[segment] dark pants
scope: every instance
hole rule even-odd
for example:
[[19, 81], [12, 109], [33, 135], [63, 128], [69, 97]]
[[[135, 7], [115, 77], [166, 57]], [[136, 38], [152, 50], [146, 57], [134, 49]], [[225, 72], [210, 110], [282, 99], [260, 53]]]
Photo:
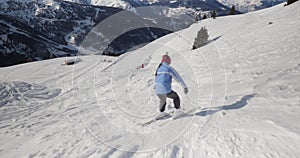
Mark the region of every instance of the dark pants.
[[169, 98], [173, 99], [174, 104], [176, 109], [179, 109], [180, 107], [180, 99], [177, 93], [173, 91], [167, 94], [157, 94], [160, 100], [160, 112], [164, 112], [165, 111], [166, 103], [166, 99]]

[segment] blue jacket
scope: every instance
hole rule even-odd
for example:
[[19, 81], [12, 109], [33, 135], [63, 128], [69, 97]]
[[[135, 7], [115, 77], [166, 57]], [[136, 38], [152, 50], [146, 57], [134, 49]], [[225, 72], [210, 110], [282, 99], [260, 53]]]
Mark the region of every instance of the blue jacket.
[[163, 62], [159, 68], [157, 69], [155, 81], [155, 90], [157, 94], [167, 94], [171, 92], [172, 90], [171, 84], [172, 82], [172, 77], [173, 77], [185, 88], [187, 87], [185, 83], [178, 73], [168, 64], [164, 62]]

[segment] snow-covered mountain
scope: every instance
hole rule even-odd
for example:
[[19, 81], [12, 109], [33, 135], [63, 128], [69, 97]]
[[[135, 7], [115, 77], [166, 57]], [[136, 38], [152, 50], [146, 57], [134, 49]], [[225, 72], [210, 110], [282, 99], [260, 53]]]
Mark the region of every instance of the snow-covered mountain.
[[147, 3], [142, 2], [144, 1], [132, 0], [64, 0], [66, 1], [79, 3], [84, 4], [100, 6], [106, 6], [119, 8], [131, 10], [130, 9], [137, 7], [139, 7], [147, 5]]
[[[76, 3], [67, 2], [60, 0], [37, 0], [33, 1], [27, 0], [4, 0], [0, 2], [0, 15], [1, 17], [0, 24], [3, 29], [0, 30], [1, 35], [0, 38], [0, 62], [0, 66], [7, 66], [32, 61], [64, 56], [74, 56], [77, 52], [77, 47], [81, 42], [89, 31], [102, 20], [123, 10], [109, 7], [115, 7], [124, 8], [134, 12], [144, 20], [145, 25], [150, 22], [161, 25], [159, 27], [171, 28], [171, 30], [178, 30], [186, 28], [193, 23], [196, 15], [202, 15], [210, 10], [216, 10], [220, 15], [229, 13], [229, 8], [215, 1], [185, 1], [181, 0], [175, 1], [149, 1], [121, 0], [69, 0]], [[121, 37], [115, 42], [111, 44], [105, 53], [112, 55], [118, 55], [123, 53], [135, 46], [149, 42], [170, 32], [170, 31], [155, 29], [140, 29], [126, 34]], [[146, 8], [134, 9], [138, 7], [148, 7]]]
[[[172, 8], [180, 6], [181, 7], [193, 8], [199, 10], [205, 11], [210, 10], [215, 10], [219, 12], [219, 15], [227, 15], [228, 13], [228, 9], [227, 7], [231, 8], [233, 4], [234, 5], [238, 11], [245, 13], [246, 12], [257, 10], [273, 6], [286, 1], [287, 0], [211, 0], [207, 1], [203, 0], [139, 0], [141, 1], [135, 0], [65, 0], [68, 1], [75, 2], [79, 3], [97, 5], [100, 6], [108, 6], [121, 8], [130, 10], [136, 7], [149, 6], [158, 6], [156, 5], [165, 6], [172, 7]], [[226, 7], [222, 6], [225, 5]], [[223, 10], [225, 9], [226, 11]]]
[[116, 7], [128, 10], [143, 18], [152, 22], [159, 25], [159, 27], [170, 28], [173, 30], [180, 30], [186, 28], [192, 24], [196, 19], [201, 19], [205, 15], [209, 18], [212, 10], [216, 11], [218, 15], [228, 15], [230, 8], [222, 4], [215, 0], [206, 1], [198, 0], [175, 0], [171, 1], [161, 0], [154, 1], [144, 0], [88, 0], [90, 1], [84, 0], [65, 0], [67, 1], [79, 3], [89, 5], [103, 6]]
[[208, 10], [219, 10], [221, 11], [227, 8], [221, 4], [216, 0], [211, 0], [207, 1], [203, 0], [64, 0], [67, 1], [79, 3], [95, 5], [101, 6], [105, 6], [116, 7], [124, 9], [129, 9], [129, 10], [136, 7], [151, 6], [162, 6], [174, 8], [181, 7], [192, 8], [205, 11]]
[[[93, 157], [116, 158], [213, 158], [251, 158], [256, 157], [269, 158], [299, 158], [300, 134], [300, 84], [300, 45], [300, 1], [285, 7], [281, 4], [271, 8], [245, 14], [204, 20], [185, 29], [163, 37], [135, 51], [116, 57], [94, 55], [77, 57], [82, 60], [74, 65], [60, 65], [67, 57], [0, 68], [0, 142], [0, 157]], [[180, 85], [174, 81], [172, 87], [180, 96], [183, 110], [191, 112], [175, 121], [167, 118], [142, 127], [141, 124], [150, 120], [157, 114], [159, 101], [153, 90], [154, 82], [154, 73], [164, 53], [169, 52], [173, 66], [185, 81], [190, 90], [188, 95], [183, 94]], [[210, 43], [198, 49], [191, 50], [195, 38], [199, 29], [204, 26], [208, 29]], [[167, 112], [172, 113], [172, 101], [168, 100]]]
[[[114, 14], [124, 10], [121, 9], [101, 6], [96, 6], [73, 3], [56, 0], [38, 0], [34, 1], [28, 0], [1, 0], [0, 5], [0, 66], [7, 66], [34, 60], [39, 60], [64, 56], [76, 55], [78, 49], [77, 47], [92, 28], [100, 22]], [[119, 40], [110, 45], [110, 51], [107, 51], [106, 54], [118, 54], [123, 53], [134, 46], [152, 41], [170, 32], [169, 31], [145, 28], [126, 33], [122, 37], [132, 37], [125, 40]], [[140, 18], [142, 23], [146, 25], [152, 22], [151, 21]], [[125, 19], [119, 22], [130, 23]], [[100, 40], [104, 41], [109, 37], [104, 37]]]
[[247, 12], [261, 9], [273, 6], [286, 1], [287, 0], [217, 0], [221, 3], [229, 7], [231, 7], [232, 5], [236, 6], [234, 7], [241, 12]]
[[75, 4], [51, 0], [26, 1], [20, 0], [2, 0], [0, 7], [0, 17], [1, 15], [0, 23], [1, 29], [0, 46], [1, 44], [0, 53], [0, 60], [1, 66], [13, 65], [14, 64], [26, 62], [26, 60], [36, 60], [45, 59], [57, 56], [75, 55], [78, 50], [74, 47], [81, 41], [83, 37], [94, 24], [115, 13], [121, 11], [121, 9], [104, 7], [86, 6]]
[[[80, 3], [102, 6], [118, 7], [124, 9], [136, 11], [134, 8], [139, 7], [150, 7], [148, 6], [157, 7], [163, 7], [168, 8], [167, 10], [163, 11], [154, 10], [151, 12], [158, 14], [161, 16], [167, 17], [167, 16], [171, 17], [175, 19], [184, 15], [188, 15], [194, 18], [194, 16], [201, 13], [201, 12], [205, 13], [214, 10], [219, 14], [217, 15], [228, 15], [230, 8], [220, 3], [216, 0], [210, 0], [208, 1], [202, 0], [150, 0], [97, 0], [85, 1], [87, 0], [65, 0], [68, 1]], [[138, 13], [140, 14], [144, 14], [141, 8]], [[181, 19], [177, 20], [180, 21]], [[169, 16], [172, 15], [174, 16]]]

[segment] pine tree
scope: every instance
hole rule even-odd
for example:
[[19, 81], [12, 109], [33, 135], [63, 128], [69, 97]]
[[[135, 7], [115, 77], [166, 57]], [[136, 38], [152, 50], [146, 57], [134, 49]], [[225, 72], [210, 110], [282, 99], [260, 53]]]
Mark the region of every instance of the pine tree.
[[214, 9], [211, 13], [212, 18], [215, 19], [216, 17], [216, 13]]
[[230, 11], [229, 15], [235, 15], [235, 6], [233, 5]]
[[199, 15], [200, 14], [196, 14], [195, 16], [195, 20], [194, 18], [195, 22], [198, 22], [200, 20]]
[[54, 54], [50, 53], [49, 58], [50, 59], [56, 58], [56, 56]]
[[299, 0], [287, 0], [287, 5], [291, 4]]
[[200, 21], [202, 17], [201, 16], [201, 12], [197, 12], [194, 14], [194, 18], [195, 22], [196, 22]]
[[193, 47], [192, 49], [196, 49], [201, 47], [205, 45], [206, 43], [207, 45], [209, 34], [208, 36], [208, 32], [206, 28], [207, 27], [202, 27], [198, 32], [197, 37], [196, 37], [194, 42]]

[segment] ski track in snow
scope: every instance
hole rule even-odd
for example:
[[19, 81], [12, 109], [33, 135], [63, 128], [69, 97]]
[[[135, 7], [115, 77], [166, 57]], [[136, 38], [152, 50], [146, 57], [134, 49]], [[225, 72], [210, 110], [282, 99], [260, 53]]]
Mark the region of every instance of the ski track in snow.
[[[298, 150], [300, 140], [299, 111], [300, 93], [299, 80], [300, 76], [299, 33], [299, 29], [294, 25], [299, 23], [299, 9], [300, 1], [295, 4], [284, 8], [280, 6], [247, 14], [227, 17], [219, 17], [215, 20], [209, 19], [193, 25], [189, 28], [166, 36], [138, 50], [126, 54], [118, 58], [102, 56], [86, 56], [79, 62], [71, 66], [61, 64], [65, 59], [57, 59], [26, 64], [0, 69], [2, 75], [0, 83], [0, 141], [0, 153], [1, 157], [91, 157], [114, 158], [183, 158], [214, 157], [219, 158], [256, 157], [267, 158], [271, 157], [280, 158], [284, 157], [295, 158], [300, 154]], [[181, 97], [183, 110], [196, 109], [193, 112], [175, 120], [168, 119], [157, 121], [143, 128], [137, 124], [151, 119], [157, 112], [157, 98], [153, 92], [154, 74], [162, 54], [168, 51], [171, 55], [172, 65], [182, 76], [190, 87], [190, 92], [188, 96], [183, 95], [179, 85], [174, 82], [173, 87]], [[207, 28], [212, 41], [200, 49], [191, 51], [191, 46], [197, 32], [204, 24]], [[296, 17], [286, 18], [292, 11]], [[217, 100], [224, 95], [225, 101]], [[201, 94], [199, 98], [195, 98], [197, 92]], [[105, 62], [114, 59], [114, 63]], [[224, 87], [224, 75], [227, 79]], [[223, 61], [217, 54], [222, 54]], [[274, 22], [269, 26], [268, 21]], [[140, 64], [145, 64], [143, 69]], [[146, 132], [152, 132], [149, 136]]]

